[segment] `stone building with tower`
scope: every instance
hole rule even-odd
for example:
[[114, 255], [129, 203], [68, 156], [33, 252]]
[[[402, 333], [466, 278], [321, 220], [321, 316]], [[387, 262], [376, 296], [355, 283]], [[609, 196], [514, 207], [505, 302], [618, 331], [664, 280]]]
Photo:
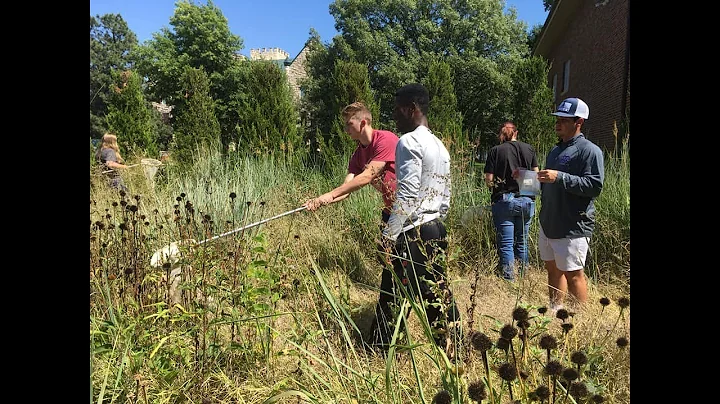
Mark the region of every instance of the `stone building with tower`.
[[295, 102], [299, 104], [303, 96], [300, 86], [300, 80], [306, 77], [305, 65], [309, 48], [307, 42], [294, 59], [290, 59], [289, 53], [280, 48], [258, 48], [250, 50], [250, 60], [266, 60], [275, 62], [286, 74]]

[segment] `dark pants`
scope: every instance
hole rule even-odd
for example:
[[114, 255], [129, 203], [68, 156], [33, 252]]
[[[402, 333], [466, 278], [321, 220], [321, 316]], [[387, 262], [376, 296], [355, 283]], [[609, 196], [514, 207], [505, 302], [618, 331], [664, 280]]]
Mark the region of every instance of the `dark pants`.
[[[403, 299], [403, 293], [399, 288], [405, 288], [410, 297], [417, 300], [421, 297], [423, 301], [431, 303], [425, 307], [428, 322], [433, 329], [447, 329], [447, 322], [460, 321], [460, 316], [451, 293], [446, 284], [444, 263], [438, 262], [438, 255], [447, 250], [446, 229], [443, 223], [436, 219], [420, 226], [418, 235], [418, 228], [414, 228], [400, 234], [394, 248], [393, 255], [400, 258], [392, 258], [391, 264], [383, 267], [379, 300], [376, 307], [372, 330], [373, 344], [388, 347], [393, 331], [392, 326], [394, 317], [391, 302], [397, 311]], [[444, 347], [443, 339], [437, 334], [434, 341]], [[436, 294], [431, 285], [436, 283], [438, 294]], [[400, 285], [393, 273], [400, 279]], [[447, 306], [447, 313], [441, 308]], [[431, 284], [424, 280], [430, 280]], [[437, 302], [442, 304], [431, 304]]]

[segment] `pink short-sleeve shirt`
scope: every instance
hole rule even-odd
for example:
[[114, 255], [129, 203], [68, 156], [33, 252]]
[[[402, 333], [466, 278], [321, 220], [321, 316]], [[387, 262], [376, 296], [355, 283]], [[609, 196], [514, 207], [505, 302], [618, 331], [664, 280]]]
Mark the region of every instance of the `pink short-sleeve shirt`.
[[381, 192], [385, 206], [384, 211], [390, 213], [394, 200], [394, 196], [397, 184], [395, 168], [395, 150], [399, 139], [393, 132], [382, 130], [373, 130], [372, 139], [371, 143], [367, 146], [358, 145], [349, 162], [348, 168], [348, 172], [353, 174], [358, 175], [364, 171], [366, 165], [372, 161], [381, 161], [386, 162], [383, 172], [379, 177], [372, 181], [372, 185]]

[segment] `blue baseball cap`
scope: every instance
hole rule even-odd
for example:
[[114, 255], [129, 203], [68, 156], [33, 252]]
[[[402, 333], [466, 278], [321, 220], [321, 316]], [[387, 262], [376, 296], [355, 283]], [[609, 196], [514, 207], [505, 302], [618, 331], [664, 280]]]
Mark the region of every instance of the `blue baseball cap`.
[[585, 102], [578, 98], [567, 98], [560, 103], [557, 108], [556, 112], [552, 113], [551, 115], [563, 117], [578, 117], [588, 119], [589, 115], [589, 108]]

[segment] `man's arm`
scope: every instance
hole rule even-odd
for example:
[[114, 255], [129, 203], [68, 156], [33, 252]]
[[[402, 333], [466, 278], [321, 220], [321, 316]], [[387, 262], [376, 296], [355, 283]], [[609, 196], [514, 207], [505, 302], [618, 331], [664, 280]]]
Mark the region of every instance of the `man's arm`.
[[314, 211], [319, 207], [340, 201], [346, 198], [351, 193], [363, 187], [371, 182], [375, 178], [381, 175], [386, 165], [386, 161], [372, 161], [365, 166], [364, 171], [356, 176], [350, 173], [346, 176], [344, 183], [331, 191], [317, 197], [306, 202], [305, 206], [307, 206], [309, 210]]

